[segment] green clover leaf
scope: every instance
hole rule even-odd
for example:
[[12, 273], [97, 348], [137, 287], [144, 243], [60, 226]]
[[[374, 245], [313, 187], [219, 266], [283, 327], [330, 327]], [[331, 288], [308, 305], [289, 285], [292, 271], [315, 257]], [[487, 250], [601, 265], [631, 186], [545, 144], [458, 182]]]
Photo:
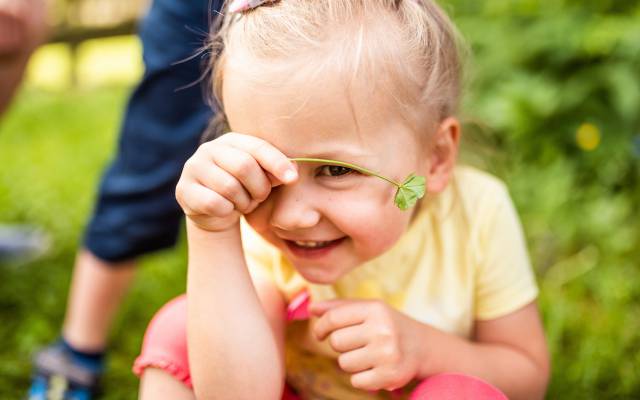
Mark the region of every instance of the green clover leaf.
[[405, 180], [402, 185], [399, 186], [394, 200], [396, 205], [402, 210], [407, 210], [415, 205], [418, 199], [424, 198], [426, 181], [424, 176], [418, 176], [412, 173]]
[[313, 158], [291, 158], [290, 161], [301, 162], [324, 163], [333, 165], [342, 166], [350, 168], [366, 175], [375, 176], [388, 182], [397, 187], [397, 191], [394, 200], [397, 207], [404, 211], [409, 209], [415, 205], [418, 199], [424, 198], [426, 179], [422, 176], [418, 176], [412, 173], [405, 180], [401, 185], [393, 180], [365, 168], [349, 163], [334, 160]]

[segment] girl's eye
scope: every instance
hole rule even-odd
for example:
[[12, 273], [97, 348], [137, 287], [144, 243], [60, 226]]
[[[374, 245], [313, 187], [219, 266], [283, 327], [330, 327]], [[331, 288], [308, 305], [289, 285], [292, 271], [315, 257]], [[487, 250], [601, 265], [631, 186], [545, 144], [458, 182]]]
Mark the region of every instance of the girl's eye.
[[333, 176], [333, 177], [345, 175], [346, 175], [351, 173], [355, 171], [347, 167], [335, 165], [325, 165], [320, 168], [320, 170], [319, 175], [324, 176]]

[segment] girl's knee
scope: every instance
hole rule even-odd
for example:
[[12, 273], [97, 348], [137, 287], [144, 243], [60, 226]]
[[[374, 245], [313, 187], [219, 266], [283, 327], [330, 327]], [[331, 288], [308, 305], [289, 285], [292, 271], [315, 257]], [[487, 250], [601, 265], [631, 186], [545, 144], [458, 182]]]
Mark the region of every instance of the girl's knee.
[[154, 315], [147, 328], [144, 339], [143, 346], [143, 351], [147, 348], [161, 347], [173, 351], [186, 351], [186, 335], [187, 313], [187, 306], [186, 295], [182, 295], [173, 299], [167, 303]]
[[498, 389], [492, 385], [478, 378], [473, 376], [455, 373], [442, 373], [428, 378], [421, 382], [411, 393], [410, 400], [425, 400], [429, 399], [446, 400], [472, 399], [477, 400], [507, 400], [507, 397]]
[[187, 317], [187, 310], [186, 295], [181, 295], [164, 305], [155, 315], [147, 327], [142, 346], [141, 353], [134, 363], [133, 370], [140, 377], [148, 367], [160, 369], [190, 387], [191, 385], [188, 360], [186, 331]]

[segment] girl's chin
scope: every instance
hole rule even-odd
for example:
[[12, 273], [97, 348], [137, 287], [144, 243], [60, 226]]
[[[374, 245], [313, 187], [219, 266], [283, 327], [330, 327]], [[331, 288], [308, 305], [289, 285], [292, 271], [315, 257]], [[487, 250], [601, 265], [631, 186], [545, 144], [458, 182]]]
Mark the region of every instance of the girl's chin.
[[308, 282], [316, 284], [333, 284], [346, 274], [350, 269], [345, 270], [337, 269], [334, 267], [326, 267], [316, 266], [312, 267], [301, 265], [294, 265], [294, 266], [300, 275]]

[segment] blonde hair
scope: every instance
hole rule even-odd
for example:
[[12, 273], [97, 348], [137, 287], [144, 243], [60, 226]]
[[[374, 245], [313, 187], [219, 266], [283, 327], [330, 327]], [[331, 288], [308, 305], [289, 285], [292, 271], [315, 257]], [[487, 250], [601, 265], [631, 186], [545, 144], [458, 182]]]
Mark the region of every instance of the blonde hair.
[[339, 71], [351, 83], [358, 79], [374, 90], [381, 88], [405, 109], [412, 109], [423, 117], [428, 114], [431, 120], [439, 121], [456, 113], [460, 99], [462, 76], [461, 43], [458, 32], [443, 10], [433, 0], [282, 0], [238, 14], [228, 14], [221, 16], [212, 28], [210, 47], [212, 54], [212, 89], [220, 111], [217, 120], [213, 122], [214, 136], [219, 134], [224, 118], [222, 91], [225, 64], [232, 55], [240, 53], [252, 60], [256, 77], [266, 69], [274, 70], [283, 64], [299, 61], [306, 64], [317, 77], [328, 68]]

